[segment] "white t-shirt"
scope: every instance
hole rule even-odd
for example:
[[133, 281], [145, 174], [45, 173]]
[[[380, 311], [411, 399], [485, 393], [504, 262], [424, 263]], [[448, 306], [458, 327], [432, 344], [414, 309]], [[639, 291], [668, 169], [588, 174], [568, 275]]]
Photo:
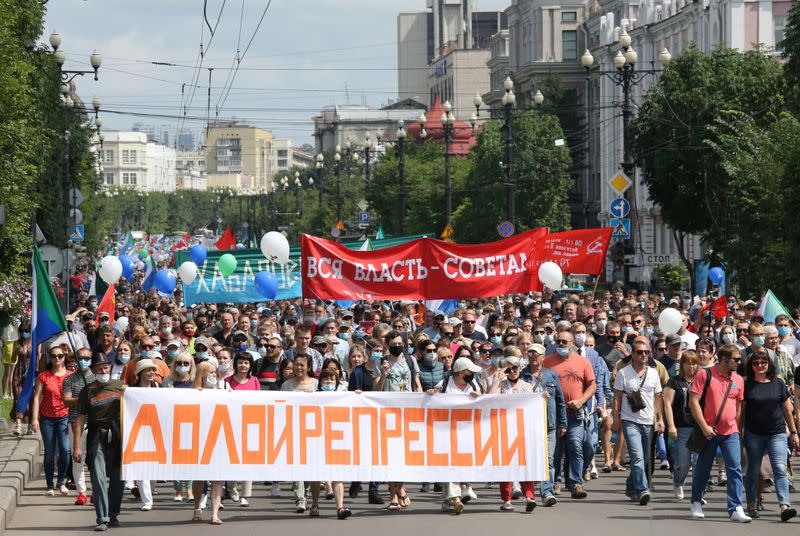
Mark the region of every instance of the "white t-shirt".
[[[633, 368], [631, 364], [621, 369], [616, 376], [613, 389], [627, 393], [640, 390], [646, 407], [636, 413], [632, 411], [625, 395], [622, 396], [621, 419], [645, 425], [654, 425], [654, 403], [655, 395], [662, 392], [658, 371], [649, 367], [644, 368], [646, 376], [643, 383], [642, 378]], [[638, 386], [642, 382], [641, 390]]]
[[791, 357], [795, 365], [796, 366], [800, 366], [800, 341], [794, 337], [790, 337], [784, 341], [781, 341], [779, 346], [785, 353]]
[[[459, 388], [456, 384], [456, 381], [451, 377], [449, 380], [445, 389], [443, 392], [447, 394], [453, 393], [464, 394], [468, 394], [475, 390], [470, 382], [466, 384], [464, 389]], [[443, 380], [436, 386], [441, 389], [441, 387], [445, 380]]]
[[687, 331], [683, 335], [679, 335], [682, 341], [682, 351], [690, 350], [694, 350], [696, 343], [700, 337], [697, 334]]

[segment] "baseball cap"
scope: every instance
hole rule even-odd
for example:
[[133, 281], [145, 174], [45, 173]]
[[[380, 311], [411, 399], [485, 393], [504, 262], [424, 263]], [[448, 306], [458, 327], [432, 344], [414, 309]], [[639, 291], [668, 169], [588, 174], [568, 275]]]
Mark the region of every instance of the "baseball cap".
[[458, 326], [462, 324], [462, 320], [456, 317], [452, 317], [448, 319], [448, 323], [452, 326]]
[[440, 310], [436, 310], [434, 313], [434, 318], [438, 317], [440, 316], [444, 318], [445, 317], [445, 313], [444, 312]]
[[172, 339], [174, 340], [170, 340], [167, 344], [167, 347], [174, 346], [178, 348], [180, 348], [182, 345], [181, 341], [176, 339]]
[[667, 346], [670, 346], [675, 344], [679, 344], [683, 343], [681, 337], [676, 334], [669, 334], [671, 335], [667, 335], [665, 341]]
[[104, 311], [98, 314], [98, 318], [100, 319], [104, 318], [109, 319], [110, 317], [109, 313]]
[[327, 339], [323, 336], [319, 335], [317, 335], [313, 337], [312, 341], [312, 345], [315, 345], [328, 344], [328, 343]]
[[202, 345], [207, 348], [211, 348], [211, 344], [208, 338], [204, 336], [200, 336], [200, 337], [195, 338], [195, 347], [198, 345]]
[[342, 318], [345, 319], [350, 318], [351, 320], [354, 316], [353, 312], [348, 310], [342, 313]]
[[546, 351], [545, 347], [541, 344], [539, 343], [535, 343], [528, 346], [528, 353], [533, 352], [535, 352], [540, 355], [545, 355]]
[[454, 373], [461, 372], [465, 370], [468, 370], [474, 373], [481, 372], [482, 369], [477, 365], [473, 363], [470, 359], [462, 357], [457, 359], [453, 365], [453, 369], [452, 369]]

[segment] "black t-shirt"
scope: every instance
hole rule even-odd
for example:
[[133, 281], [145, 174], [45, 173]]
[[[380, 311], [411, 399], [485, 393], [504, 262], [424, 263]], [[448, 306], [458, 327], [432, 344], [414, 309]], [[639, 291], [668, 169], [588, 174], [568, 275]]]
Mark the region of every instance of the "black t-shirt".
[[690, 388], [690, 384], [686, 379], [681, 376], [672, 376], [669, 380], [666, 386], [674, 390], [674, 395], [671, 408], [673, 416], [673, 420], [676, 428], [690, 427], [694, 426], [694, 420], [688, 405], [688, 393]]
[[273, 363], [264, 358], [260, 359], [260, 366], [257, 375], [260, 385], [260, 390], [280, 390], [279, 372], [280, 362]]
[[777, 378], [767, 383], [762, 383], [749, 380], [745, 381], [744, 400], [746, 404], [744, 419], [746, 430], [759, 435], [772, 435], [785, 432], [786, 423], [782, 407], [783, 403], [789, 396], [788, 390], [784, 382]]
[[348, 380], [348, 390], [351, 391], [359, 390], [364, 391], [373, 391], [373, 377], [370, 372], [366, 368], [366, 366], [362, 364], [355, 368], [351, 371]]

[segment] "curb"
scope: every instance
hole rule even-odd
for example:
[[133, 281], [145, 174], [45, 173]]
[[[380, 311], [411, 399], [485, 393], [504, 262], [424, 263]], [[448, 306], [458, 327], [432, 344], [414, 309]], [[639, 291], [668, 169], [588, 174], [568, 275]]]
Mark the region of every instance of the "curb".
[[30, 435], [18, 437], [7, 432], [0, 434], [0, 535], [2, 535], [13, 517], [14, 512], [25, 486], [40, 474], [42, 462], [42, 442], [39, 435]]

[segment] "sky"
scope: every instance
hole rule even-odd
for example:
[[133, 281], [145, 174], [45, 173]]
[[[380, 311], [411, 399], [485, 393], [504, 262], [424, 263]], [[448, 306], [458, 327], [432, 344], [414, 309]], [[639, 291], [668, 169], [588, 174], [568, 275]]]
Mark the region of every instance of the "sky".
[[[203, 17], [203, 0], [60, 0], [50, 1], [42, 40], [45, 44], [54, 29], [59, 32], [67, 59], [63, 69], [89, 70], [89, 56], [95, 49], [104, 56], [97, 83], [90, 75], [76, 78], [78, 95], [87, 103], [96, 95], [102, 100], [103, 129], [129, 130], [136, 121], [161, 126], [173, 133], [190, 130], [200, 134], [207, 117], [225, 119], [234, 118], [272, 131], [275, 137], [292, 139], [295, 145], [313, 142], [313, 117], [322, 107], [335, 104], [366, 104], [378, 107], [397, 97], [397, 13], [425, 10], [425, 0], [207, 0], [207, 17], [213, 36]], [[506, 9], [512, 0], [475, 0], [475, 10]], [[209, 67], [211, 71], [210, 112], [208, 92]], [[199, 49], [202, 38], [204, 53], [200, 67]], [[240, 60], [235, 71], [237, 48]], [[156, 61], [173, 65], [153, 65]]]

